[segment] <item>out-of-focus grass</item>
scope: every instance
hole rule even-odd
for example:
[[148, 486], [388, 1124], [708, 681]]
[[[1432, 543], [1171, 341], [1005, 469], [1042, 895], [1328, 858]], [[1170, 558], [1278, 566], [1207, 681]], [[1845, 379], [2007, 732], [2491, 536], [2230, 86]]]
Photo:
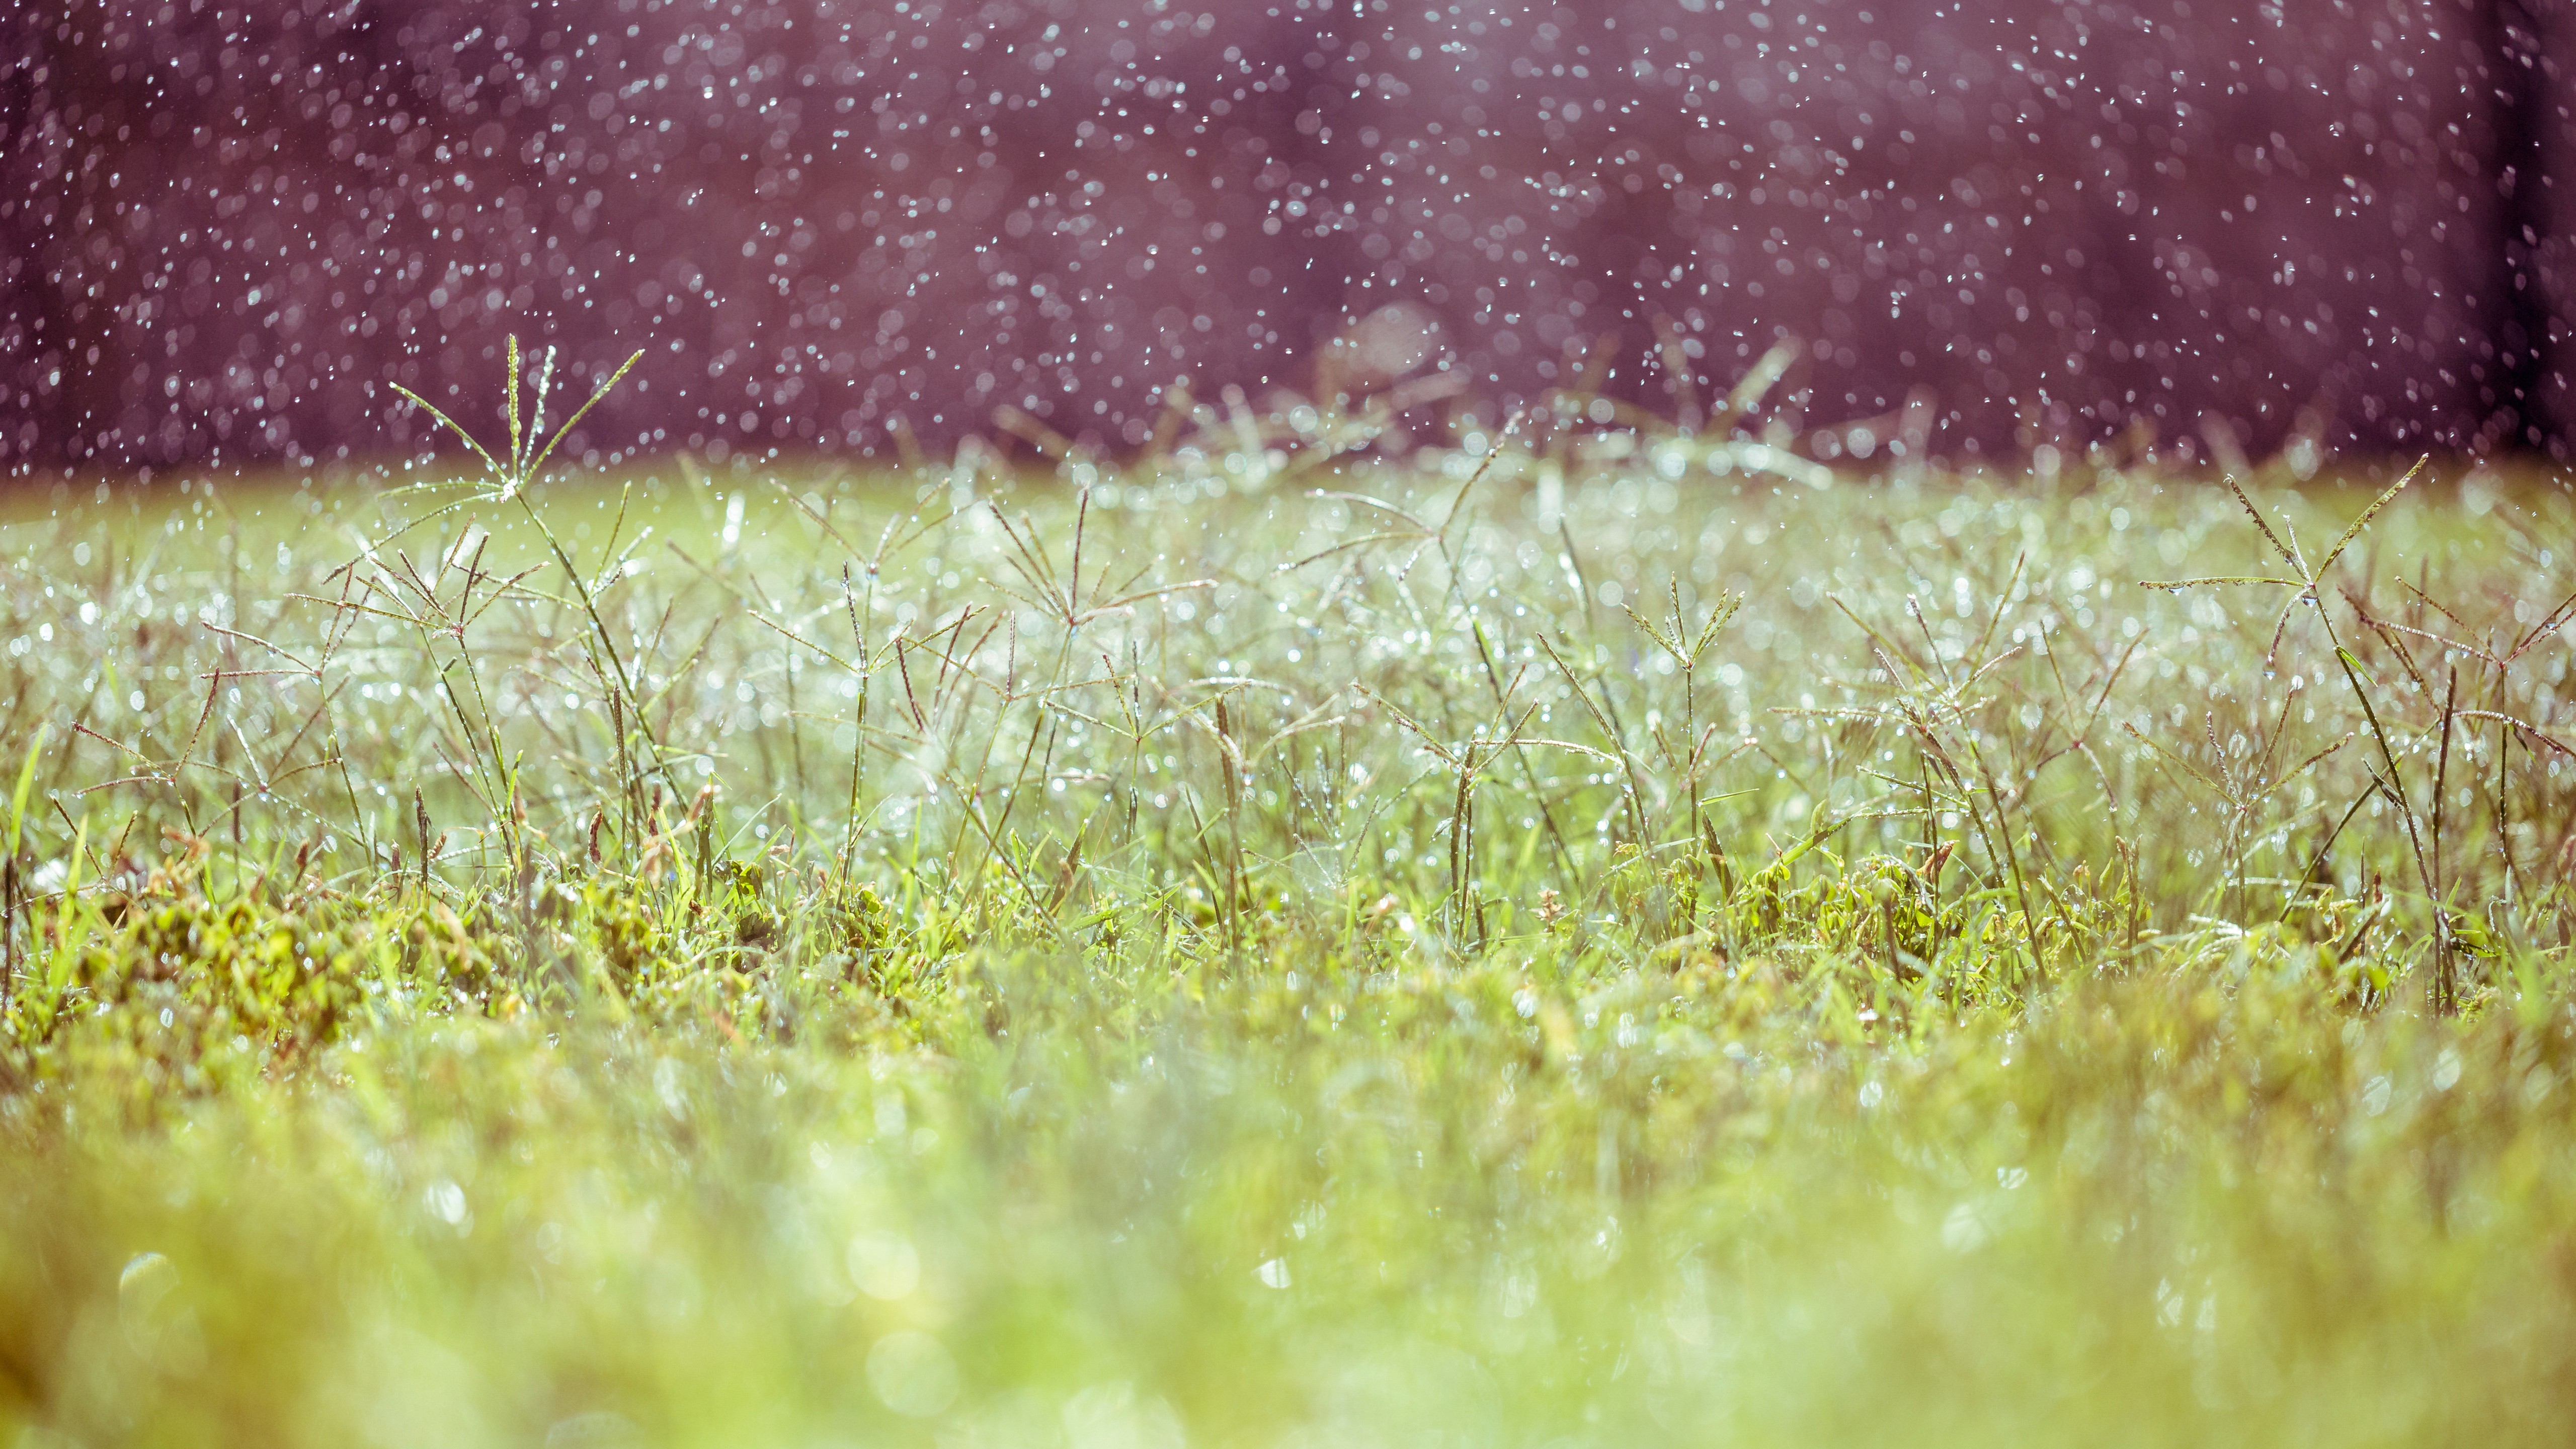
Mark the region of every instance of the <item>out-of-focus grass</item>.
[[2258, 492], [2284, 561], [2228, 493], [2105, 466], [2042, 485], [1971, 478], [1783, 481], [1762, 450], [1654, 434], [1337, 468], [1326, 445], [1256, 452], [1218, 418], [1138, 467], [888, 481], [689, 473], [476, 499], [300, 489], [58, 496], [0, 526], [0, 710], [13, 866], [0, 1125], [0, 1413], [35, 1443], [1493, 1444], [1842, 1441], [2554, 1442], [2576, 1408], [2576, 1029], [2569, 975], [2568, 506], [2560, 493], [2434, 475], [2381, 512], [2315, 591], [2151, 581], [2314, 567], [2375, 486]]
[[[404, 1026], [342, 1047], [326, 1079], [248, 1087], [148, 1131], [16, 1125], [9, 1204], [8, 1356], [27, 1412], [89, 1441], [537, 1442], [584, 1414], [617, 1413], [644, 1442], [1334, 1443], [2069, 1438], [2097, 1441], [2547, 1442], [2565, 1421], [2575, 1279], [2564, 1032], [2499, 1013], [2464, 1027], [2394, 1016], [2356, 1026], [2291, 983], [2095, 986], [2018, 1028], [1990, 1020], [1872, 1048], [1820, 1031], [1801, 1001], [1719, 1029], [1671, 1006], [1661, 982], [1540, 980], [1561, 1044], [1540, 1047], [1511, 1003], [1525, 973], [1502, 964], [1335, 985], [1131, 989], [998, 972], [986, 990], [1057, 997], [1008, 1039], [948, 1022], [954, 1054], [856, 1053], [468, 1023]], [[1102, 1031], [1146, 1007], [1150, 1030]]]

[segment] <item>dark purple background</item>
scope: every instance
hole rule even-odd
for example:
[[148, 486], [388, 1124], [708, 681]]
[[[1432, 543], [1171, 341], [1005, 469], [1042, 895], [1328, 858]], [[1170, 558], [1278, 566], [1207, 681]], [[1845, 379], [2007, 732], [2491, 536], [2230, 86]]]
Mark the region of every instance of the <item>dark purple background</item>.
[[2138, 417], [2199, 448], [2219, 416], [2258, 454], [2304, 422], [2331, 447], [2566, 445], [2576, 420], [2562, 371], [2576, 298], [2566, 0], [1607, 0], [1581, 6], [1100, 0], [461, 3], [55, 4], [14, 9], [0, 93], [0, 470], [298, 459], [423, 445], [388, 381], [494, 416], [502, 335], [558, 345], [578, 370], [648, 349], [636, 381], [587, 425], [579, 447], [884, 450], [897, 417], [930, 443], [987, 430], [1005, 402], [1113, 449], [1139, 440], [1164, 385], [1315, 388], [1318, 349], [1351, 320], [1396, 303], [1492, 405], [1532, 396], [1564, 378], [1567, 354], [1612, 339], [1611, 392], [1672, 409], [1653, 350], [1659, 316], [1685, 336], [1702, 384], [1723, 387], [1784, 331], [1810, 344], [1791, 386], [1813, 423], [1934, 399], [1935, 448], [1994, 452], [2108, 436]]

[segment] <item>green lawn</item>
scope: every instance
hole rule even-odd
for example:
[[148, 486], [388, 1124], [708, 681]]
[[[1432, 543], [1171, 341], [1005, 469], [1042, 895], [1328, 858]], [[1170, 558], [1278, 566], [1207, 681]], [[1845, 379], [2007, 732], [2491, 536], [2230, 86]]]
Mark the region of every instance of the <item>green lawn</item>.
[[684, 467], [481, 494], [278, 483], [23, 493], [0, 522], [0, 760], [12, 911], [0, 1059], [0, 1443], [1169, 1446], [2562, 1442], [2576, 1415], [2576, 766], [2570, 676], [2576, 508], [2560, 490], [2434, 467], [2325, 562], [2389, 478], [2255, 491], [2087, 465], [2058, 478], [1772, 475], [1762, 451], [1649, 431], [1396, 465], [1226, 449], [1221, 426], [1130, 470], [699, 473]]

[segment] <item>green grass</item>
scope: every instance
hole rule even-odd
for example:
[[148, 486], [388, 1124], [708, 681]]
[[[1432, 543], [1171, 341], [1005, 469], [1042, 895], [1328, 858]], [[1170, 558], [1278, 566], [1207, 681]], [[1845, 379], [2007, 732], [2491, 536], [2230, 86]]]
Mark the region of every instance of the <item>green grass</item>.
[[[1761, 451], [1644, 428], [1394, 464], [1334, 459], [1335, 418], [1276, 420], [1267, 457], [1212, 411], [1144, 463], [858, 479], [824, 471], [532, 482], [522, 441], [481, 493], [276, 484], [33, 494], [0, 527], [0, 712], [10, 928], [0, 1104], [0, 1424], [31, 1444], [1483, 1445], [1888, 1442], [2556, 1443], [2576, 1406], [2576, 1004], [2568, 634], [2576, 511], [2562, 492], [2433, 469], [2323, 562], [2388, 480], [2230, 492], [2102, 462], [2044, 484], [1989, 476], [1773, 477]], [[2295, 581], [2158, 590], [2141, 581], [2261, 574]]]

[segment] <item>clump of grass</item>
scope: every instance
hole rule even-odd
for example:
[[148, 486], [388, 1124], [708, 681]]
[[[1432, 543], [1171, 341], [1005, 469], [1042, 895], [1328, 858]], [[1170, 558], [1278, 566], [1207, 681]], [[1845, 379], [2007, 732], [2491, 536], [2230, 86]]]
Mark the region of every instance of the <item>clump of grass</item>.
[[[513, 343], [504, 426], [479, 481], [397, 490], [247, 484], [60, 500], [0, 524], [0, 738], [10, 739], [0, 1126], [22, 1171], [0, 1189], [0, 1418], [88, 1442], [874, 1439], [924, 1443], [1621, 1442], [1858, 1436], [1900, 1405], [1915, 1438], [2542, 1437], [2564, 1421], [2570, 1138], [2576, 757], [2568, 751], [2569, 503], [2549, 487], [2228, 493], [2101, 457], [2045, 486], [1982, 474], [1841, 478], [1751, 433], [1771, 368], [1690, 430], [1569, 392], [1458, 451], [1367, 452], [1412, 399], [1322, 398], [1266, 416], [1175, 395], [1149, 455], [1115, 467], [1022, 418], [1036, 463], [981, 446], [903, 477], [665, 468], [607, 480], [547, 477], [546, 367], [525, 428]], [[2234, 585], [2284, 589], [2286, 609], [2233, 614]], [[2340, 538], [2310, 567], [2289, 522]]]

